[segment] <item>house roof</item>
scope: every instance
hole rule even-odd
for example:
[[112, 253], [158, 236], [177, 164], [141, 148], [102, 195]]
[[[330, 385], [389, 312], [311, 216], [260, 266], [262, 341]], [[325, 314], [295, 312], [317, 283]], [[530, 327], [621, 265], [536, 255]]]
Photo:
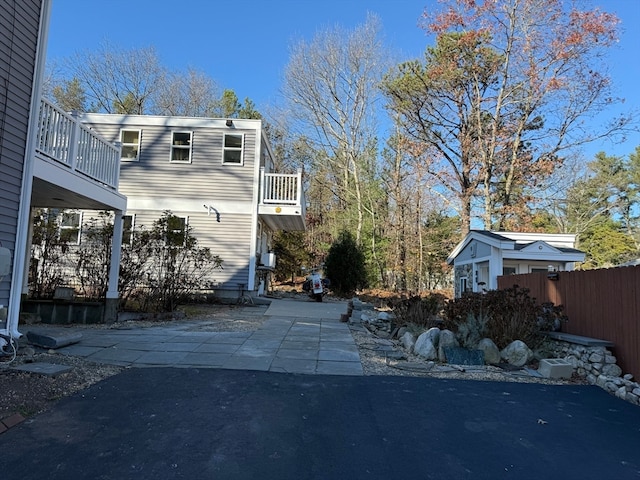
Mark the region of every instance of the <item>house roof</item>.
[[[499, 248], [504, 251], [520, 252], [523, 256], [533, 253], [535, 246], [558, 255], [565, 255], [573, 258], [567, 258], [567, 261], [582, 261], [584, 253], [574, 248], [575, 240], [575, 235], [567, 234], [530, 233], [516, 232], [496, 232], [484, 230], [471, 230], [460, 243], [456, 246], [447, 259], [449, 265], [453, 264], [455, 259], [473, 239], [474, 240]], [[508, 255], [512, 257], [519, 255]]]

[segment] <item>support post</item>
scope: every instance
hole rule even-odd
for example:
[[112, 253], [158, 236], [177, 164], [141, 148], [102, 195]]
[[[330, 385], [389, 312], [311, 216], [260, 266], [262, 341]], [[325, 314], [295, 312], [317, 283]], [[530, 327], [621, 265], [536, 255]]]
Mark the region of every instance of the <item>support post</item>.
[[119, 303], [118, 283], [121, 254], [123, 226], [123, 215], [122, 211], [115, 211], [114, 226], [113, 231], [111, 255], [108, 284], [108, 289], [106, 294], [104, 320], [107, 323], [114, 323], [117, 319]]

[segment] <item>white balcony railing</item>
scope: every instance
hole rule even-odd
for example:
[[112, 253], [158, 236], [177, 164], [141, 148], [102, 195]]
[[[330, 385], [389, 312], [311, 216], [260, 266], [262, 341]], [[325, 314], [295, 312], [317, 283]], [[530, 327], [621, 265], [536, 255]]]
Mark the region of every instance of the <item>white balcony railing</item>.
[[263, 167], [261, 170], [261, 204], [273, 204], [302, 206], [303, 195], [302, 194], [302, 171], [300, 170], [295, 174], [287, 174], [265, 173]]
[[64, 112], [45, 99], [42, 98], [38, 120], [38, 135], [36, 151], [50, 159], [90, 178], [112, 189], [117, 190], [119, 181], [120, 152], [118, 147], [110, 143], [83, 125], [74, 116]]

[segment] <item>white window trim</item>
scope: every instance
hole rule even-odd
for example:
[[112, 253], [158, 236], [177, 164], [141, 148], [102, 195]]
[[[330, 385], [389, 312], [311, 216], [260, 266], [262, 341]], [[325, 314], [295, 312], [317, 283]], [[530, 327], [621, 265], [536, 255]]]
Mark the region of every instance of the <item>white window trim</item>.
[[129, 245], [133, 244], [134, 237], [135, 233], [135, 222], [136, 216], [135, 214], [132, 214], [128, 215], [123, 215], [123, 230], [122, 228], [123, 235], [125, 234], [124, 221], [125, 217], [131, 217], [131, 223], [130, 230], [129, 234], [130, 234], [128, 242], [123, 241], [122, 243], [125, 244]]
[[174, 213], [174, 216], [184, 221], [184, 231], [183, 246], [186, 245], [187, 235], [188, 230], [189, 226], [189, 216], [183, 216], [175, 215]]
[[[124, 128], [120, 130], [120, 144], [121, 161], [128, 162], [135, 162], [139, 161], [141, 149], [141, 145], [142, 129], [136, 129]], [[127, 143], [123, 142], [123, 132], [131, 132], [129, 131], [138, 132], [138, 144]], [[123, 148], [127, 146], [137, 146], [137, 156], [134, 158], [123, 157], [122, 154]]]
[[[193, 131], [183, 130], [175, 130], [171, 132], [170, 141], [170, 159], [169, 157], [170, 163], [180, 163], [184, 164], [192, 162], [193, 133]], [[189, 134], [190, 141], [188, 146], [178, 145], [174, 145], [174, 134]], [[173, 154], [174, 148], [182, 150], [188, 150], [189, 154], [188, 156], [188, 160], [173, 160]]]
[[[81, 211], [70, 209], [62, 209], [59, 214], [60, 216], [60, 220], [58, 228], [60, 236], [62, 236], [62, 232], [65, 230], [77, 229], [77, 239], [73, 242], [69, 242], [69, 244], [74, 245], [80, 245], [82, 236], [83, 212]], [[62, 225], [63, 216], [68, 213], [73, 214], [78, 214], [78, 226], [66, 226]]]
[[[225, 132], [223, 135], [222, 150], [222, 165], [231, 165], [242, 166], [244, 163], [244, 147], [245, 133], [234, 133], [230, 132], [228, 133]], [[225, 144], [226, 144], [225, 140], [228, 135], [231, 136], [241, 136], [241, 148], [230, 147], [226, 147]], [[240, 151], [240, 162], [225, 162], [225, 151]]]

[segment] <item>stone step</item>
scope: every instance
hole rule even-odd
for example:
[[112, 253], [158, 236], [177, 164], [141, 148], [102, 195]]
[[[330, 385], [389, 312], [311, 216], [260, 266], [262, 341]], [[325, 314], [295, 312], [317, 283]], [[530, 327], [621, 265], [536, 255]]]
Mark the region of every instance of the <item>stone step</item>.
[[78, 332], [59, 332], [41, 331], [37, 332], [33, 331], [27, 331], [27, 338], [30, 344], [44, 348], [55, 349], [79, 342], [82, 338], [82, 334]]
[[38, 362], [34, 363], [28, 363], [17, 366], [12, 369], [22, 371], [33, 373], [36, 373], [47, 376], [51, 376], [53, 377], [66, 372], [70, 371], [73, 367], [66, 365], [62, 365], [45, 362]]

